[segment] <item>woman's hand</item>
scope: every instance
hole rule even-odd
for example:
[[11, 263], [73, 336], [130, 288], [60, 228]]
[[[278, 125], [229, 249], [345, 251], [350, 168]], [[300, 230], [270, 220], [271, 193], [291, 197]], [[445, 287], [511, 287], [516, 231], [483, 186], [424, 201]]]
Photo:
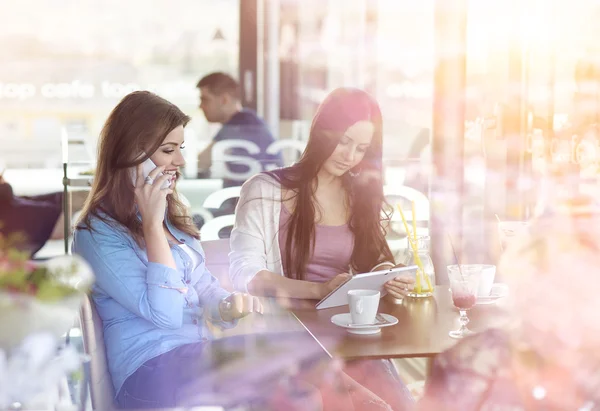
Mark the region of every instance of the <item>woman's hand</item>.
[[409, 291], [413, 290], [414, 286], [415, 280], [412, 276], [406, 274], [398, 276], [392, 280], [388, 281], [384, 286], [386, 290], [391, 295], [396, 298], [402, 298], [406, 296]]
[[170, 177], [168, 174], [162, 174], [159, 178], [158, 175], [164, 171], [164, 166], [157, 167], [149, 173], [149, 177], [153, 180], [153, 184], [148, 184], [143, 176], [142, 164], [137, 165], [137, 177], [135, 191], [136, 204], [142, 217], [143, 226], [152, 227], [162, 226], [163, 221], [166, 208], [166, 197], [174, 191], [170, 188], [160, 189]]
[[263, 314], [263, 306], [259, 298], [245, 293], [234, 292], [222, 301], [219, 307], [220, 314], [223, 321], [228, 322], [242, 318], [254, 312]]
[[322, 284], [323, 286], [321, 294], [321, 298], [326, 296], [342, 284], [349, 280], [353, 276], [348, 273], [342, 273], [337, 275], [327, 282]]

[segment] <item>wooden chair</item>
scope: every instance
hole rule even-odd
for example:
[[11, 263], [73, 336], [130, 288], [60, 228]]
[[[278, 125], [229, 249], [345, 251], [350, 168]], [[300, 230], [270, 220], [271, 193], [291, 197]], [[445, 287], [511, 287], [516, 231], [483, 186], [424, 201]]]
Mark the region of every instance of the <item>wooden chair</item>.
[[80, 310], [81, 326], [83, 337], [84, 351], [90, 357], [89, 376], [89, 387], [92, 406], [93, 410], [106, 411], [112, 411], [117, 409], [114, 399], [115, 395], [111, 376], [109, 372], [103, 335], [103, 326], [102, 321], [90, 296], [86, 295], [84, 299]]

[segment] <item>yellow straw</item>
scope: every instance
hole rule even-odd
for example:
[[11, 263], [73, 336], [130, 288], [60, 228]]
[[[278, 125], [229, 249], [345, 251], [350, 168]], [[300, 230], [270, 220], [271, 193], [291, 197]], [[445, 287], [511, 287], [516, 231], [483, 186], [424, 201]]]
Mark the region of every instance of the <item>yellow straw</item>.
[[417, 232], [416, 217], [415, 202], [413, 199], [412, 204], [411, 210], [412, 216], [412, 220], [413, 234], [415, 243], [417, 243]]
[[[417, 251], [414, 251], [416, 256], [418, 253], [418, 243], [417, 236], [415, 212], [415, 204], [414, 199], [411, 203], [412, 228], [413, 241], [414, 247], [412, 248], [417, 250]], [[417, 286], [418, 292], [421, 292], [422, 288], [421, 280], [420, 276], [417, 276]], [[421, 268], [421, 273], [424, 274], [424, 271], [422, 265]], [[408, 234], [410, 238], [410, 233], [408, 233]]]
[[[414, 200], [412, 202], [412, 206], [411, 210], [412, 214], [412, 219], [413, 231], [415, 249], [416, 247], [418, 250], [417, 230], [416, 221], [416, 204]], [[426, 281], [428, 289], [431, 291], [433, 291], [432, 285], [428, 275], [424, 272], [423, 268], [421, 267], [423, 275]], [[417, 253], [417, 251], [414, 252]]]
[[[418, 252], [417, 245], [412, 241], [408, 224], [403, 213], [401, 206], [398, 203], [397, 207], [403, 222], [407, 235], [408, 242], [412, 249], [415, 257], [415, 262], [423, 274], [424, 272], [422, 263], [419, 257]], [[416, 287], [417, 293], [421, 293], [421, 284], [420, 277], [417, 272], [416, 281]]]

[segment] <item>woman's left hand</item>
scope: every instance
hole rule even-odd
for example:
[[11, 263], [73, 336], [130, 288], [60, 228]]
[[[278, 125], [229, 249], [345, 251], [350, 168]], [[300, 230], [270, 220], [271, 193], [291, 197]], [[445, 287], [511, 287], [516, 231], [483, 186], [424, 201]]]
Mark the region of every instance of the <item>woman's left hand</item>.
[[234, 292], [222, 301], [219, 310], [223, 321], [228, 322], [242, 318], [254, 312], [263, 314], [263, 306], [259, 298], [245, 293]]
[[415, 281], [413, 277], [409, 275], [401, 275], [387, 282], [384, 286], [386, 290], [391, 295], [396, 298], [402, 298], [406, 296], [409, 292], [409, 291], [413, 290]]

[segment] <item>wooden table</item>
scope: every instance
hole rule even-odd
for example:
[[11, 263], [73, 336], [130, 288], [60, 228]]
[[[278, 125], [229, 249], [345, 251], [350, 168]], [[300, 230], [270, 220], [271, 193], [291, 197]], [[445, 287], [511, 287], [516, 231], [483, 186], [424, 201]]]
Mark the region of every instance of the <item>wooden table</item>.
[[[382, 328], [381, 333], [373, 335], [359, 335], [349, 334], [346, 330], [331, 323], [331, 317], [335, 314], [348, 312], [347, 306], [321, 310], [311, 309], [292, 309], [293, 314], [330, 356], [348, 359], [373, 359], [423, 357], [432, 357], [456, 344], [459, 340], [449, 337], [448, 332], [459, 328], [459, 313], [452, 303], [448, 285], [436, 287], [434, 297], [417, 299], [413, 298], [405, 298], [402, 302], [386, 297], [380, 303], [379, 311], [395, 316], [400, 321], [396, 325]], [[508, 317], [500, 302], [489, 305], [478, 305], [468, 313], [470, 319], [469, 328], [476, 332], [505, 323]]]

